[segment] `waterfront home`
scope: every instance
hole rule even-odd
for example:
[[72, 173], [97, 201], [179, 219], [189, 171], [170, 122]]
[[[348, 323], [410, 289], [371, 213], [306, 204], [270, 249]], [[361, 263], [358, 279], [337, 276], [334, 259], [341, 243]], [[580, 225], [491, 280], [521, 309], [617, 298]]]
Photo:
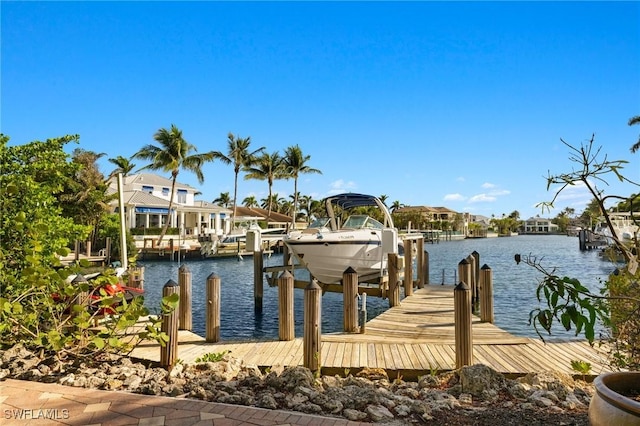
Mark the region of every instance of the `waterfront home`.
[[[419, 217], [419, 223], [414, 223], [413, 227], [418, 229], [422, 228], [426, 229], [427, 227], [444, 230], [454, 230], [460, 232], [464, 235], [468, 235], [469, 213], [460, 213], [445, 207], [415, 206], [405, 206], [395, 209], [393, 212], [394, 216], [401, 218], [403, 215], [413, 217]], [[402, 223], [402, 220], [397, 221]]]
[[[228, 233], [231, 229], [231, 220], [232, 210], [209, 202], [195, 199], [200, 193], [198, 189], [182, 183], [176, 182], [174, 200], [170, 214], [168, 210], [172, 180], [154, 174], [140, 173], [123, 177], [123, 193], [126, 228], [139, 230], [135, 234], [141, 234], [152, 235], [169, 220], [169, 227], [178, 229], [181, 237], [192, 238], [200, 235], [213, 234], [220, 236]], [[111, 193], [118, 193], [117, 178], [113, 177], [109, 182]], [[111, 202], [112, 212], [119, 212], [119, 203], [117, 198]]]
[[557, 234], [559, 231], [559, 226], [553, 223], [551, 219], [538, 217], [533, 217], [524, 221], [523, 226], [524, 230], [524, 234]]

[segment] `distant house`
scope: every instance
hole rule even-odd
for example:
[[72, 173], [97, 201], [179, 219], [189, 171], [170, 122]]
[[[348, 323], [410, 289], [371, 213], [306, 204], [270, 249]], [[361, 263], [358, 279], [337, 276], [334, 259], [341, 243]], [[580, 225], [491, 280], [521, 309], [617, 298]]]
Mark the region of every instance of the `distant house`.
[[552, 223], [551, 219], [544, 218], [538, 217], [532, 217], [524, 221], [523, 225], [525, 234], [554, 234], [559, 232], [559, 226]]
[[418, 213], [426, 220], [431, 222], [436, 221], [447, 221], [451, 222], [455, 221], [459, 214], [459, 213], [445, 207], [414, 206], [406, 206], [398, 208], [393, 211], [394, 214], [413, 213]]
[[[180, 234], [186, 236], [195, 236], [203, 234], [211, 234], [222, 235], [229, 232], [231, 228], [231, 221], [232, 210], [208, 202], [194, 199], [200, 192], [195, 188], [188, 185], [176, 182], [174, 200], [170, 215], [168, 210], [172, 180], [153, 174], [141, 173], [127, 176], [123, 178], [123, 196], [126, 227], [130, 229], [139, 228], [160, 228], [169, 220], [169, 226], [180, 230]], [[113, 177], [109, 182], [111, 193], [118, 193], [117, 178]], [[117, 198], [111, 203], [112, 212], [119, 212], [119, 202]]]

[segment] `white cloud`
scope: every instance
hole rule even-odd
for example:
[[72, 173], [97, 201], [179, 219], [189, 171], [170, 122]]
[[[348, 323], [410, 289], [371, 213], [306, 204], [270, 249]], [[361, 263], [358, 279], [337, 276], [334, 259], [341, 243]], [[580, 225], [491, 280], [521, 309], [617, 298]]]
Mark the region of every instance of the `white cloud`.
[[496, 201], [496, 197], [486, 194], [479, 194], [472, 197], [468, 200], [469, 203], [486, 202], [492, 202]]
[[508, 190], [493, 190], [495, 191], [490, 191], [489, 194], [490, 196], [499, 197], [497, 196], [509, 195], [511, 192]]
[[456, 193], [454, 194], [448, 194], [444, 196], [444, 201], [463, 201], [466, 199], [463, 195]]
[[491, 183], [486, 182], [481, 185], [482, 188], [489, 189], [494, 188], [497, 186]]
[[352, 181], [345, 182], [343, 179], [339, 179], [331, 183], [330, 186], [329, 194], [338, 194], [344, 192], [349, 192], [357, 188], [357, 184]]
[[456, 181], [459, 182], [465, 182], [466, 180], [465, 178], [461, 176], [461, 177], [456, 178]]

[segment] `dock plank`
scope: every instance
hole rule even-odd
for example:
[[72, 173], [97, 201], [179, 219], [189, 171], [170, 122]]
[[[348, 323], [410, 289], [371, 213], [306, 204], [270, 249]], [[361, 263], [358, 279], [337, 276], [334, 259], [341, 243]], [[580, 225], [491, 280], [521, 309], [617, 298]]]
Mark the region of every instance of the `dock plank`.
[[[365, 367], [386, 369], [404, 377], [414, 377], [429, 374], [431, 369], [442, 371], [455, 369], [455, 337], [453, 293], [451, 287], [426, 285], [423, 289], [416, 289], [413, 295], [402, 299], [400, 305], [389, 309], [367, 322], [364, 333], [330, 333], [321, 335], [321, 366], [345, 371], [358, 370]], [[610, 370], [606, 364], [607, 352], [590, 346], [584, 341], [543, 342], [539, 339], [515, 336], [491, 323], [482, 323], [475, 315], [472, 320], [474, 363], [483, 363], [504, 374], [521, 375], [536, 371], [550, 370], [563, 372], [577, 377], [578, 373], [571, 368], [571, 360], [584, 360], [592, 364], [591, 377]], [[291, 341], [228, 342], [207, 343], [201, 336], [183, 330], [178, 333], [179, 339], [179, 359], [188, 364], [207, 353], [229, 352], [246, 363], [262, 367], [303, 365], [303, 338], [297, 338]], [[159, 363], [160, 349], [155, 342], [145, 342], [134, 349], [131, 356]]]

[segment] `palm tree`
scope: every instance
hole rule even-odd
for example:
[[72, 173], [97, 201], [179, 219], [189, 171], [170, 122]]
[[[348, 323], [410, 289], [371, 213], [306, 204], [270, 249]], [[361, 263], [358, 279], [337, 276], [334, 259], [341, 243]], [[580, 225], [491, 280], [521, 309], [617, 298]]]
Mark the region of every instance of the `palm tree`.
[[287, 178], [294, 178], [294, 199], [292, 217], [292, 224], [295, 228], [296, 213], [298, 189], [297, 188], [298, 177], [302, 174], [308, 174], [312, 173], [323, 174], [320, 170], [310, 167], [306, 164], [310, 159], [310, 155], [303, 155], [303, 154], [300, 148], [297, 144], [295, 146], [291, 146], [286, 149], [284, 157], [285, 170]]
[[[266, 148], [262, 147], [252, 152], [248, 150], [252, 140], [250, 137], [243, 138], [237, 137], [230, 132], [227, 139], [228, 147], [228, 153], [226, 155], [219, 151], [213, 153], [214, 157], [226, 164], [233, 164], [235, 176], [234, 181], [233, 214], [233, 218], [236, 218], [237, 204], [238, 175], [241, 170], [249, 167], [255, 163], [255, 156]], [[233, 221], [233, 227], [235, 230], [235, 221]]]
[[394, 211], [404, 206], [401, 202], [397, 200], [392, 203], [391, 210]]
[[232, 202], [229, 192], [222, 192], [224, 193], [220, 193], [219, 197], [213, 200], [212, 202], [226, 208], [228, 208], [229, 204], [233, 203]]
[[114, 158], [109, 158], [108, 161], [115, 165], [117, 168], [110, 173], [109, 178], [113, 177], [119, 173], [122, 173], [122, 176], [125, 177], [134, 169], [136, 165], [132, 163], [130, 159], [122, 156], [118, 156]]
[[308, 225], [310, 223], [311, 213], [311, 209], [312, 197], [309, 195], [305, 195], [300, 197], [301, 209], [305, 211], [306, 216]]
[[259, 205], [255, 196], [252, 195], [245, 198], [244, 198], [243, 202], [242, 202], [245, 207], [249, 208], [258, 207], [258, 205]]
[[[640, 124], [640, 116], [634, 116], [629, 120], [628, 125], [632, 126], [630, 125]], [[638, 140], [631, 148], [631, 152], [634, 153], [638, 150], [640, 149], [640, 136]]]
[[386, 201], [388, 198], [388, 196], [384, 194], [378, 197], [383, 204], [386, 205]]
[[168, 210], [167, 220], [156, 243], [160, 245], [163, 238], [166, 233], [170, 223], [171, 211], [174, 199], [177, 177], [181, 169], [193, 172], [201, 185], [204, 181], [204, 176], [202, 172], [202, 166], [207, 162], [213, 161], [215, 158], [214, 152], [209, 152], [201, 154], [190, 154], [197, 151], [196, 147], [185, 140], [181, 131], [173, 123], [169, 131], [165, 128], [161, 128], [155, 133], [153, 137], [159, 146], [151, 144], [145, 146], [132, 156], [132, 158], [138, 158], [151, 161], [151, 163], [141, 169], [160, 170], [171, 173], [172, 184]]
[[283, 159], [277, 151], [271, 154], [265, 153], [256, 159], [254, 166], [246, 169], [247, 173], [244, 179], [251, 179], [266, 180], [268, 183], [269, 193], [266, 204], [268, 208], [268, 212], [267, 221], [269, 221], [271, 215], [273, 202], [272, 189], [274, 180], [283, 177], [284, 168]]

